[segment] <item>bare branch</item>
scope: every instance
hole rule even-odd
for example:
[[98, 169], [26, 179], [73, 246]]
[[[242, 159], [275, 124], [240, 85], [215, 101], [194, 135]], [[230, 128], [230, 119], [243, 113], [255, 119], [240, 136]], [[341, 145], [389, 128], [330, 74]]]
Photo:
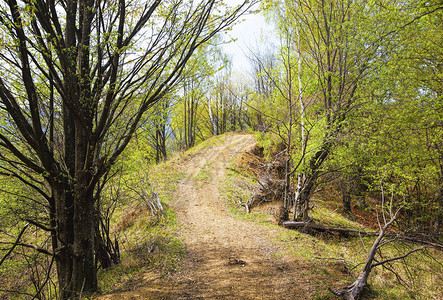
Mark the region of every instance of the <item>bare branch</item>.
[[0, 267], [7, 258], [14, 250], [17, 245], [19, 245], [19, 242], [22, 236], [28, 227], [29, 225], [29, 223], [22, 228], [22, 229], [17, 237], [16, 241], [13, 244], [13, 245], [0, 261]]
[[371, 265], [371, 268], [390, 262], [401, 259], [405, 258], [411, 254], [415, 252], [424, 250], [425, 248], [423, 247], [421, 248], [417, 248], [407, 252], [406, 254], [399, 256], [388, 259], [375, 263]]

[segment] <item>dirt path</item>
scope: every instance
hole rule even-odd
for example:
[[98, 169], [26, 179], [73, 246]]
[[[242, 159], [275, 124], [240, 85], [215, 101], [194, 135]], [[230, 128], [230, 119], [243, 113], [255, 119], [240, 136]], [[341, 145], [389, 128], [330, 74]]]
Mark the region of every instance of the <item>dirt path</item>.
[[233, 157], [255, 142], [250, 134], [234, 134], [225, 136], [223, 143], [211, 147], [204, 153], [196, 155], [186, 162], [183, 167], [187, 175], [180, 183], [172, 204], [177, 214], [178, 221], [182, 227], [181, 231], [187, 252], [183, 270], [166, 279], [164, 278], [151, 280], [146, 286], [134, 291], [106, 296], [102, 299], [310, 299], [312, 295], [309, 283], [301, 280], [307, 267], [281, 257], [270, 241], [274, 229], [255, 225], [250, 222], [233, 217], [227, 211], [227, 207], [220, 198], [219, 185], [226, 177], [226, 168]]

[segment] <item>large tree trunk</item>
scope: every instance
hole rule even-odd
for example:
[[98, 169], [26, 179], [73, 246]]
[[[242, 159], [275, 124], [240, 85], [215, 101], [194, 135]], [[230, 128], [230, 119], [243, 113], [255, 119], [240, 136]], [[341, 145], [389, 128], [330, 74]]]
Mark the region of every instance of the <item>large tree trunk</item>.
[[95, 237], [95, 226], [94, 222], [95, 218], [94, 213], [95, 212], [93, 198], [93, 193], [86, 187], [88, 177], [85, 173], [81, 178], [81, 182], [76, 189], [76, 194], [74, 206], [75, 211], [74, 218], [73, 266], [72, 275], [72, 289], [76, 292], [89, 292], [97, 290], [97, 279], [96, 272], [94, 239]]
[[305, 179], [304, 185], [300, 193], [300, 199], [299, 204], [301, 207], [302, 221], [305, 222], [309, 222], [310, 220], [309, 214], [310, 206], [310, 198], [313, 191], [315, 187], [315, 182], [317, 178], [317, 177], [316, 173], [314, 173], [309, 176]]
[[[95, 232], [94, 223], [94, 207], [92, 199], [92, 193], [81, 192], [76, 195], [73, 207], [66, 207], [69, 209], [57, 209], [57, 228], [56, 226], [57, 239], [53, 240], [53, 246], [57, 254], [56, 258], [59, 284], [60, 289], [59, 293], [61, 299], [67, 299], [79, 297], [81, 293], [96, 291], [97, 285], [94, 250], [94, 236]], [[62, 184], [58, 186], [61, 187], [54, 190], [54, 199], [57, 206], [65, 208], [66, 200], [66, 194]], [[65, 212], [75, 210], [73, 218], [71, 213]]]
[[53, 188], [53, 197], [55, 205], [55, 217], [56, 239], [53, 239], [53, 249], [57, 254], [56, 259], [60, 298], [63, 299], [69, 298], [69, 293], [65, 292], [70, 290], [69, 286], [71, 282], [72, 272], [72, 260], [73, 254], [70, 245], [72, 245], [73, 239], [72, 208], [72, 204], [68, 186], [66, 184], [54, 183]]
[[56, 227], [56, 239], [53, 239], [53, 246], [54, 250], [57, 254], [56, 259], [57, 264], [60, 299], [66, 299], [77, 298], [82, 294], [91, 292], [96, 290], [97, 286], [94, 239], [95, 237], [95, 212], [93, 194], [95, 185], [91, 184], [92, 180], [91, 165], [94, 151], [90, 151], [88, 155], [86, 150], [88, 146], [85, 135], [80, 132], [81, 130], [76, 127], [75, 148], [74, 176], [60, 176], [58, 182], [52, 182], [52, 188], [55, 207]]

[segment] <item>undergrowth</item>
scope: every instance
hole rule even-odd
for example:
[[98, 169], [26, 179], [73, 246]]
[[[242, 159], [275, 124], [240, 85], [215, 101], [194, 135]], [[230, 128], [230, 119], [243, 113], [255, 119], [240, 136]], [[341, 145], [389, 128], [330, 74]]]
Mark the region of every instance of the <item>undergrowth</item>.
[[[180, 179], [184, 177], [183, 173], [178, 171], [172, 163], [162, 163], [154, 167], [149, 173], [149, 181], [159, 196], [164, 209], [163, 216], [158, 218], [151, 215], [149, 211], [143, 207], [135, 216], [131, 216], [127, 225], [118, 233], [121, 243], [121, 264], [105, 270], [100, 270], [98, 274], [99, 280], [99, 291], [105, 293], [131, 289], [145, 282], [147, 277], [155, 278], [164, 276], [180, 268], [185, 252], [182, 242], [176, 235], [177, 225], [175, 213], [168, 205]], [[119, 209], [120, 213], [116, 217], [116, 226], [130, 216], [129, 212], [144, 203], [140, 199], [128, 203]]]
[[237, 170], [231, 163], [227, 171], [227, 175], [224, 181], [219, 184], [219, 189], [221, 197], [227, 205], [230, 214], [244, 220], [253, 220], [254, 222], [265, 223], [271, 223], [271, 217], [267, 214], [253, 210], [249, 213], [247, 213], [244, 205], [253, 194], [248, 188], [243, 188], [254, 184], [254, 181], [249, 177], [245, 176], [242, 170]]
[[[260, 207], [252, 209], [251, 213], [246, 213], [243, 205], [252, 195], [251, 187], [253, 182], [252, 177], [240, 166], [233, 160], [228, 168], [227, 177], [224, 182], [220, 183], [219, 189], [223, 200], [227, 203], [230, 214], [238, 218], [254, 222], [259, 226], [272, 227], [273, 231], [270, 241], [278, 250], [273, 256], [278, 257], [288, 257], [305, 265], [310, 265], [311, 273], [302, 275], [307, 282], [314, 283], [316, 291], [313, 299], [335, 299], [327, 289], [341, 287], [351, 284], [357, 277], [375, 238], [366, 236], [344, 237], [328, 233], [312, 235], [293, 230], [289, 230], [279, 226], [272, 222], [272, 209], [265, 210]], [[441, 271], [443, 258], [442, 253], [434, 249], [426, 249], [398, 261], [374, 268], [369, 277], [369, 287], [363, 295], [362, 299], [441, 299], [443, 278]], [[336, 209], [331, 209], [330, 200], [326, 203], [320, 194], [314, 199], [315, 207], [311, 214], [317, 223], [340, 227], [344, 227], [367, 231], [374, 231], [364, 225], [343, 215]], [[420, 245], [406, 244], [394, 241], [383, 247], [380, 253], [382, 259], [399, 256]], [[250, 184], [238, 184], [244, 180]], [[278, 207], [279, 203], [274, 203], [274, 207]], [[337, 208], [341, 203], [335, 203]]]

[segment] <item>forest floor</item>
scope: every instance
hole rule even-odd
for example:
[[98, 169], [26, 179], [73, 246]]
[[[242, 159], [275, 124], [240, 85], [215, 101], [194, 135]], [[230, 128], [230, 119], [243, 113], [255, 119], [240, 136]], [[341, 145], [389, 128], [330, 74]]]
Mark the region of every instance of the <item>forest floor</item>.
[[278, 248], [270, 242], [275, 230], [271, 227], [263, 228], [249, 221], [237, 218], [229, 214], [227, 204], [221, 200], [219, 184], [225, 180], [227, 167], [233, 158], [255, 144], [253, 136], [249, 134], [226, 135], [222, 143], [209, 148], [206, 152], [197, 154], [187, 160], [180, 166], [186, 175], [180, 182], [171, 205], [176, 212], [180, 235], [184, 238], [186, 253], [183, 265], [178, 271], [165, 277], [145, 278], [147, 284], [132, 291], [111, 294], [99, 297], [102, 299], [312, 299], [315, 288], [302, 274], [312, 272], [306, 262], [297, 261], [280, 253]]

